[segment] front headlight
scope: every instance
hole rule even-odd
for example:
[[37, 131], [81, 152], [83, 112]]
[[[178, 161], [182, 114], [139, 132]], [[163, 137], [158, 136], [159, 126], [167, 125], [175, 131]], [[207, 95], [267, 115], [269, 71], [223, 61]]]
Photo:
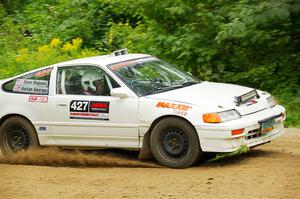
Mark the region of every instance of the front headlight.
[[241, 115], [234, 109], [230, 110], [221, 112], [213, 113], [209, 113], [203, 114], [203, 121], [206, 123], [219, 123], [228, 121], [241, 118]]
[[273, 106], [277, 105], [277, 103], [274, 97], [273, 96], [269, 96], [267, 99], [267, 102], [270, 108], [275, 107]]

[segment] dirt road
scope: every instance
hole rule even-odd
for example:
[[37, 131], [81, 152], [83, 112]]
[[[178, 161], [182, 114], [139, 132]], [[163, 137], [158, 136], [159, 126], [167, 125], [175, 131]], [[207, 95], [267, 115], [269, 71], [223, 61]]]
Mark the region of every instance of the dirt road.
[[[254, 149], [249, 153], [240, 157], [211, 163], [205, 163], [188, 169], [178, 170], [158, 167], [155, 162], [143, 162], [135, 160], [135, 152], [125, 156], [123, 151], [114, 154], [103, 152], [97, 155], [91, 154], [84, 154], [77, 152], [59, 152], [55, 149], [49, 151], [45, 150], [38, 153], [22, 155], [8, 161], [0, 156], [0, 198], [127, 198], [233, 198], [300, 198], [300, 129], [287, 129], [286, 134], [273, 142]], [[48, 166], [16, 165], [17, 164], [52, 165]]]

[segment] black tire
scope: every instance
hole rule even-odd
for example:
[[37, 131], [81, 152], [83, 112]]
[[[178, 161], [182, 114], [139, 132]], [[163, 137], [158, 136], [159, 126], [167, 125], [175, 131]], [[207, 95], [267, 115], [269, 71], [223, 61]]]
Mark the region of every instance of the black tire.
[[35, 129], [29, 121], [21, 117], [15, 116], [11, 117], [4, 121], [0, 128], [0, 147], [3, 154], [7, 156], [17, 152], [20, 151], [39, 146], [39, 143]]
[[156, 160], [162, 165], [167, 167], [176, 168], [184, 168], [189, 167], [196, 163], [202, 155], [202, 151], [200, 147], [199, 140], [196, 132], [194, 128], [187, 122], [182, 119], [173, 117], [170, 117], [160, 120], [154, 127], [151, 134], [150, 143], [152, 152]]

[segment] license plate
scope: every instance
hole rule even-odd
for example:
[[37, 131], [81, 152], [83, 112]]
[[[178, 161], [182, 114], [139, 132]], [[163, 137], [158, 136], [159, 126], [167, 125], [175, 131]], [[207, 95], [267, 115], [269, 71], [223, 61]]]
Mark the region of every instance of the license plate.
[[271, 120], [266, 121], [262, 123], [261, 124], [261, 132], [263, 133], [273, 130], [275, 123], [275, 119], [271, 119]]

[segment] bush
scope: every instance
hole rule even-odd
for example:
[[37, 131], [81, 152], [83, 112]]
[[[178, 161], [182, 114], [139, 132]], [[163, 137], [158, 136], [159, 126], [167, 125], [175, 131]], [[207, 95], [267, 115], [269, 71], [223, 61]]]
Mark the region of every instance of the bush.
[[27, 48], [23, 48], [19, 49], [16, 53], [10, 52], [3, 56], [6, 59], [1, 59], [0, 64], [0, 78], [6, 78], [12, 76], [43, 66], [45, 66], [59, 62], [73, 59], [91, 56], [100, 55], [101, 53], [95, 50], [82, 48], [82, 38], [76, 38], [71, 40], [73, 41], [64, 43], [58, 38], [53, 38], [49, 44], [39, 46], [35, 49], [31, 50]]

